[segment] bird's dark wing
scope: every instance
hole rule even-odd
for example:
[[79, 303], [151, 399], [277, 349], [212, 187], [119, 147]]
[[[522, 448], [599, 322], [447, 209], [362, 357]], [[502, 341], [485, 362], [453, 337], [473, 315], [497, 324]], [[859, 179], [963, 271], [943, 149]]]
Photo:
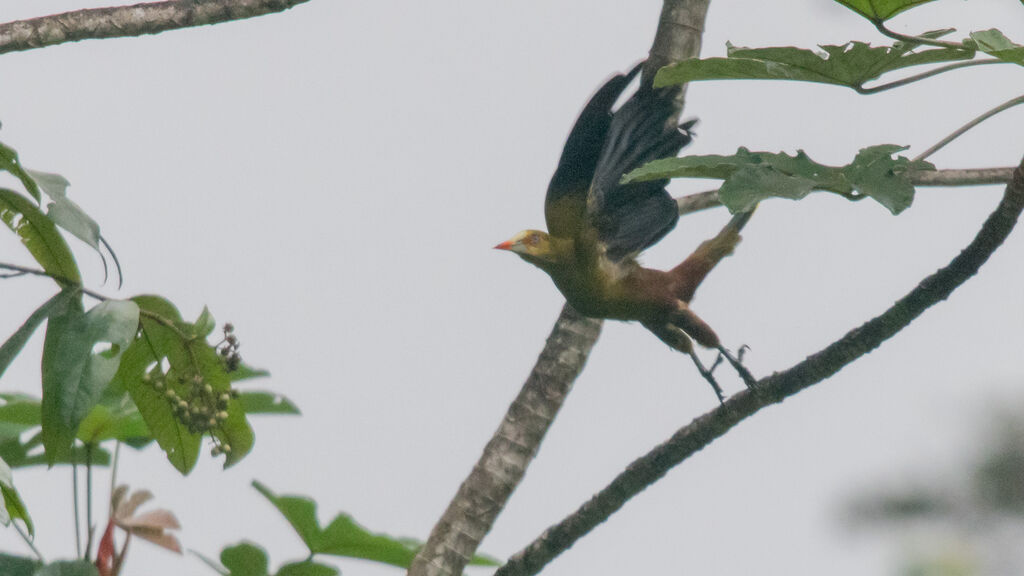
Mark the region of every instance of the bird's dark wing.
[[587, 206], [588, 222], [597, 230], [598, 240], [606, 246], [606, 255], [614, 261], [635, 255], [658, 241], [674, 227], [678, 219], [678, 206], [664, 188], [668, 180], [663, 180], [622, 185], [618, 182], [624, 174], [653, 160], [676, 155], [693, 138], [689, 130], [695, 122], [689, 122], [678, 128], [669, 121], [675, 114], [674, 102], [675, 89], [654, 89], [643, 85], [613, 116], [590, 188]]
[[587, 196], [612, 120], [612, 107], [623, 91], [640, 70], [642, 65], [638, 65], [627, 74], [619, 74], [607, 81], [592, 97], [581, 113], [567, 139], [557, 168], [548, 187], [545, 203], [545, 216], [549, 233], [561, 237], [573, 237], [585, 221]]

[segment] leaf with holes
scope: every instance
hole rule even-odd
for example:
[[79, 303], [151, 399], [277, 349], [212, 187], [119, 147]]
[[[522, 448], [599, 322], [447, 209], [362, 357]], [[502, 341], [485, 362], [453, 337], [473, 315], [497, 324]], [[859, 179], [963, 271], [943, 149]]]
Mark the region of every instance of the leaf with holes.
[[73, 256], [67, 244], [56, 228], [53, 222], [29, 201], [19, 194], [10, 190], [0, 188], [0, 218], [12, 231], [16, 233], [34, 258], [47, 273], [67, 282], [77, 284], [82, 281]]
[[909, 177], [911, 171], [935, 170], [928, 162], [913, 162], [901, 156], [892, 156], [907, 147], [892, 145], [879, 145], [862, 149], [849, 166], [833, 167], [814, 162], [803, 150], [792, 156], [784, 153], [754, 152], [741, 148], [732, 156], [713, 155], [680, 157], [656, 160], [631, 172], [623, 177], [623, 183], [681, 177], [715, 178], [724, 180], [719, 193], [720, 200], [733, 212], [747, 211], [759, 202], [768, 198], [777, 197], [797, 200], [814, 190], [830, 191], [854, 200], [869, 196], [896, 214], [907, 208], [913, 200], [914, 189]]
[[42, 439], [51, 465], [70, 450], [80, 423], [97, 403], [104, 388], [111, 381], [118, 370], [122, 353], [133, 341], [139, 326], [139, 308], [134, 302], [110, 300], [102, 302], [84, 314], [79, 299], [51, 315], [44, 344], [42, 368], [43, 391], [42, 408]]
[[[973, 59], [974, 52], [967, 49], [935, 48], [913, 51], [918, 45], [907, 43], [898, 43], [892, 46], [874, 46], [861, 42], [851, 42], [843, 45], [823, 45], [820, 52], [794, 47], [743, 48], [727, 44], [727, 58], [688, 59], [663, 68], [655, 75], [655, 86], [665, 86], [703, 80], [746, 79], [760, 79], [802, 81], [844, 86], [856, 89], [888, 72], [920, 65]], [[935, 36], [948, 31], [937, 31], [928, 35]]]

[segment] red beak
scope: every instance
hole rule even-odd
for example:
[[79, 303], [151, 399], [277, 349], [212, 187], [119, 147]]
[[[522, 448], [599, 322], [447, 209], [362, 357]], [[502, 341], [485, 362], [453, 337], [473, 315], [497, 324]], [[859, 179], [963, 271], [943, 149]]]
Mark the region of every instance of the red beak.
[[511, 249], [514, 244], [511, 240], [500, 243], [500, 244], [494, 246], [494, 249], [509, 250]]

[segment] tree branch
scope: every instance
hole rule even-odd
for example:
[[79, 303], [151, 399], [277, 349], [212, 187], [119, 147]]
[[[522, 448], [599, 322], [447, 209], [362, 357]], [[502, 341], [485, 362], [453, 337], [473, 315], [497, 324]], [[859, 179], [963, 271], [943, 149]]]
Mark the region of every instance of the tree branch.
[[[558, 319], [533, 371], [475, 466], [436, 525], [409, 570], [409, 576], [459, 576], [504, 507], [512, 492], [522, 479], [528, 466], [576, 378], [579, 374], [599, 334], [601, 321], [580, 316], [567, 305]], [[659, 66], [699, 55], [701, 33], [710, 0], [665, 0], [662, 13], [649, 58], [644, 68], [642, 81], [650, 82]], [[682, 110], [684, 91], [680, 89], [676, 99], [677, 111]]]
[[286, 10], [310, 0], [169, 0], [124, 6], [80, 10], [0, 24], [0, 54], [27, 50], [82, 40], [138, 36], [171, 30], [245, 19]]
[[755, 388], [739, 392], [714, 410], [699, 417], [678, 431], [668, 440], [634, 462], [606, 487], [564, 520], [548, 529], [496, 572], [494, 576], [527, 576], [535, 574], [582, 536], [604, 521], [633, 497], [662, 477], [672, 468], [705, 447], [739, 423], [767, 406], [777, 403], [835, 374], [845, 366], [876, 348], [908, 325], [928, 308], [945, 299], [959, 286], [973, 276], [1012, 231], [1024, 206], [1024, 160], [1013, 175], [998, 207], [986, 220], [972, 242], [944, 268], [926, 278], [884, 313], [849, 332], [837, 341], [789, 369], [762, 379]]
[[[1014, 167], [999, 168], [967, 169], [953, 169], [926, 171], [915, 171], [910, 174], [911, 182], [917, 186], [966, 186], [996, 184], [1004, 184], [1010, 182], [1014, 172]], [[721, 206], [717, 190], [709, 190], [676, 198], [680, 216], [714, 207]]]

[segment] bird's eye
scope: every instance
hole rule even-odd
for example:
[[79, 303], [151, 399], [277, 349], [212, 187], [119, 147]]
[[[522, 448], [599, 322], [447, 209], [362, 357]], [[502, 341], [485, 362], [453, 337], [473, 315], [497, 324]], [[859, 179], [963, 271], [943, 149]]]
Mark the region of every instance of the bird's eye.
[[533, 246], [537, 245], [540, 237], [536, 234], [529, 234], [525, 239], [525, 243], [529, 246]]

